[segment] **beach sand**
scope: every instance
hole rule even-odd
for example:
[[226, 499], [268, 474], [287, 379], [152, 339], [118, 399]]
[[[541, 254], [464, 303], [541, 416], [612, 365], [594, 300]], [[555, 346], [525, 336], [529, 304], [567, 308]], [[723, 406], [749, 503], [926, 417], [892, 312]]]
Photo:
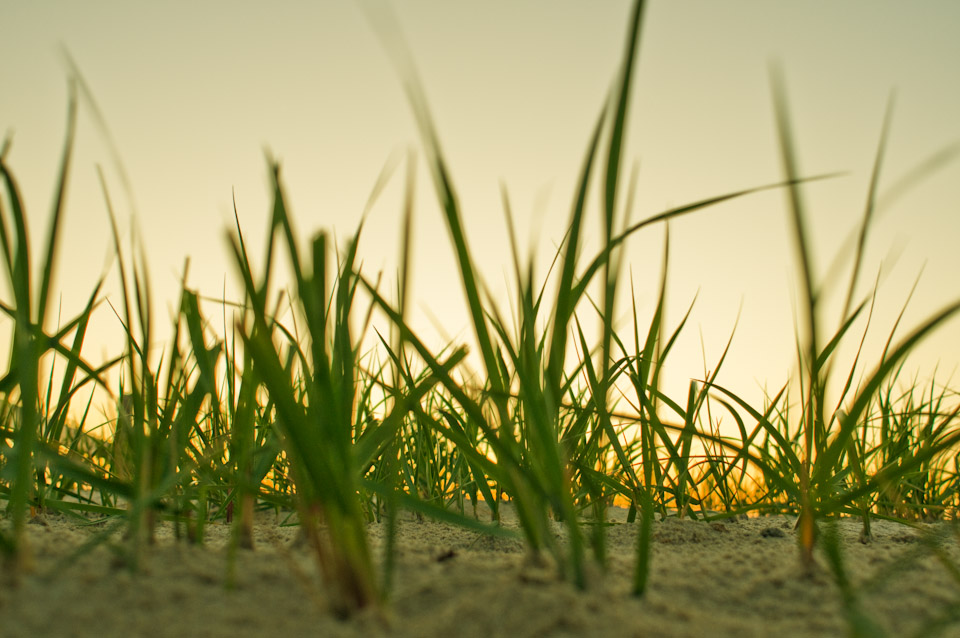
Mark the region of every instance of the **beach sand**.
[[[81, 525], [59, 514], [46, 515], [28, 525], [33, 567], [14, 584], [7, 572], [0, 577], [0, 637], [49, 637], [326, 636], [512, 636], [664, 636], [844, 636], [847, 630], [841, 594], [821, 553], [811, 574], [801, 569], [792, 519], [785, 517], [727, 519], [716, 523], [669, 518], [655, 523], [649, 591], [641, 600], [630, 595], [638, 526], [625, 523], [623, 510], [611, 510], [607, 535], [608, 565], [604, 569], [592, 563], [585, 592], [560, 579], [549, 561], [533, 562], [519, 540], [492, 538], [441, 523], [404, 518], [398, 526], [395, 574], [389, 602], [382, 610], [367, 610], [344, 622], [329, 612], [313, 555], [294, 527], [280, 526], [274, 514], [258, 514], [254, 550], [238, 550], [230, 561], [228, 525], [209, 524], [203, 547], [175, 539], [171, 525], [160, 525], [156, 544], [147, 548], [138, 572], [132, 572], [104, 542], [68, 563], [63, 561], [103, 528]], [[859, 543], [860, 521], [846, 520], [840, 523], [844, 560], [866, 616], [892, 636], [909, 635], [960, 601], [960, 585], [920, 538], [941, 532], [938, 549], [956, 562], [960, 556], [954, 528], [942, 523], [917, 529], [875, 520], [873, 542]], [[372, 523], [368, 530], [375, 549], [382, 547], [386, 526]], [[938, 635], [960, 636], [960, 623]]]

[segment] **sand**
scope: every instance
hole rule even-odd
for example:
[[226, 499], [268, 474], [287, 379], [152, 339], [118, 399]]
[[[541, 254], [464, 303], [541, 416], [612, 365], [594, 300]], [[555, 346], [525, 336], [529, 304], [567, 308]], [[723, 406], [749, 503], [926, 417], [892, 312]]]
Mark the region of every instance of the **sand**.
[[[586, 592], [560, 580], [551, 565], [531, 561], [520, 541], [491, 538], [436, 522], [404, 520], [400, 525], [394, 586], [386, 610], [363, 612], [348, 621], [337, 620], [326, 608], [324, 593], [309, 546], [299, 541], [296, 528], [278, 526], [273, 514], [260, 515], [256, 530], [256, 549], [236, 552], [234, 587], [227, 587], [229, 526], [211, 523], [203, 547], [174, 538], [172, 527], [163, 524], [135, 574], [103, 543], [66, 565], [63, 560], [102, 528], [77, 525], [73, 520], [53, 513], [28, 526], [34, 566], [14, 585], [8, 572], [0, 577], [0, 637], [19, 637], [241, 636], [485, 636], [666, 636], [842, 636], [847, 633], [841, 597], [822, 554], [814, 571], [805, 576], [800, 566], [792, 521], [784, 516], [711, 522], [671, 519], [655, 522], [652, 570], [648, 594], [640, 601], [630, 595], [637, 526], [625, 523], [611, 525], [608, 535], [609, 565], [604, 569], [592, 565]], [[943, 532], [938, 548], [957, 562], [960, 556], [955, 535], [945, 523], [917, 529], [883, 521], [874, 523], [874, 541], [859, 543], [860, 522], [841, 522], [845, 561], [852, 581], [860, 588], [863, 611], [891, 636], [909, 635], [960, 601], [960, 585], [921, 542], [922, 535]], [[378, 548], [386, 529], [373, 523], [368, 532]], [[939, 635], [960, 636], [960, 623], [948, 627]], [[625, 514], [618, 510], [610, 518], [623, 522]]]

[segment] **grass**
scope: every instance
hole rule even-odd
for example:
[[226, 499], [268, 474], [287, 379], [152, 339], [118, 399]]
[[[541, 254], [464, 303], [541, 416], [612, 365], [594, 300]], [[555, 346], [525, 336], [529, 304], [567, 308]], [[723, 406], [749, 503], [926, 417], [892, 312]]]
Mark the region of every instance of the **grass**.
[[[708, 518], [784, 512], [798, 517], [800, 571], [815, 569], [814, 551], [819, 542], [842, 595], [852, 634], [865, 636], [876, 629], [863, 614], [831, 522], [842, 516], [860, 516], [867, 541], [874, 516], [909, 521], [946, 519], [958, 511], [958, 399], [952, 390], [901, 381], [904, 360], [920, 341], [960, 311], [955, 301], [894, 343], [895, 324], [881, 359], [861, 378], [861, 352], [876, 292], [855, 300], [880, 179], [889, 115], [882, 133], [839, 326], [830, 333], [821, 316], [825, 285], [813, 280], [803, 190], [810, 181], [798, 168], [782, 77], [772, 72], [773, 99], [783, 170], [783, 182], [719, 195], [629, 224], [636, 180], [623, 178], [622, 157], [633, 71], [640, 48], [644, 2], [634, 4], [621, 69], [589, 137], [564, 236], [547, 275], [537, 277], [534, 255], [521, 256], [514, 235], [509, 193], [502, 193], [512, 250], [515, 295], [509, 315], [491, 301], [463, 228], [461, 205], [418, 79], [399, 42], [392, 41], [456, 261], [482, 369], [469, 370], [465, 344], [430, 350], [407, 320], [415, 157], [409, 159], [395, 302], [356, 260], [363, 224], [341, 251], [320, 231], [302, 252], [287, 204], [279, 165], [268, 161], [273, 196], [264, 259], [255, 264], [239, 225], [229, 236], [232, 257], [246, 295], [236, 303], [223, 300], [219, 335], [185, 273], [171, 340], [158, 359], [146, 347], [153, 335], [149, 273], [138, 250], [129, 262], [113, 223], [122, 305], [114, 309], [127, 338], [124, 353], [95, 368], [81, 354], [90, 316], [101, 304], [101, 282], [95, 282], [87, 305], [69, 322], [50, 330], [50, 302], [77, 105], [71, 96], [68, 132], [39, 282], [32, 272], [25, 211], [3, 146], [0, 163], [6, 201], [0, 211], [0, 250], [12, 300], [0, 306], [14, 327], [10, 363], [0, 382], [0, 494], [12, 524], [0, 530], [0, 550], [15, 574], [30, 568], [24, 526], [32, 511], [50, 509], [109, 518], [124, 532], [123, 560], [136, 571], [159, 519], [173, 520], [191, 542], [202, 543], [205, 523], [222, 518], [234, 524], [234, 547], [253, 548], [253, 519], [256, 509], [294, 510], [331, 594], [330, 607], [340, 617], [389, 604], [396, 516], [399, 508], [494, 535], [514, 536], [499, 524], [501, 504], [508, 500], [516, 511], [523, 541], [533, 560], [552, 563], [577, 588], [589, 587], [589, 564], [606, 565], [605, 510], [612, 502], [625, 503], [638, 529], [632, 593], [642, 597], [651, 586], [652, 524], [657, 516]], [[731, 344], [702, 381], [692, 381], [684, 398], [666, 396], [660, 386], [663, 367], [687, 319], [668, 330], [664, 320], [669, 239], [660, 266], [629, 271], [632, 323], [625, 332], [614, 323], [626, 271], [624, 241], [637, 232], [767, 189], [782, 189], [787, 198], [800, 277], [799, 403], [792, 403], [789, 383], [759, 408], [715, 383]], [[96, 385], [115, 396], [120, 415], [113, 424], [93, 423], [89, 401], [78, 423], [68, 419], [75, 398]], [[826, 405], [841, 343], [852, 340], [860, 319], [867, 324], [835, 405]], [[594, 254], [584, 254], [587, 201], [599, 179], [604, 243]], [[635, 290], [650, 281], [658, 285], [657, 302], [649, 325], [639, 322]], [[388, 523], [387, 551], [379, 559], [371, 550], [366, 527], [372, 520]], [[286, 255], [293, 290], [275, 290], [281, 255]], [[592, 338], [581, 326], [588, 315], [598, 317], [599, 334]], [[479, 503], [489, 506], [493, 521], [478, 520]], [[111, 373], [121, 380], [115, 392], [104, 381]], [[55, 366], [62, 366], [60, 389], [53, 384]], [[555, 521], [565, 528], [565, 542], [554, 533]], [[107, 212], [114, 215], [104, 183]]]

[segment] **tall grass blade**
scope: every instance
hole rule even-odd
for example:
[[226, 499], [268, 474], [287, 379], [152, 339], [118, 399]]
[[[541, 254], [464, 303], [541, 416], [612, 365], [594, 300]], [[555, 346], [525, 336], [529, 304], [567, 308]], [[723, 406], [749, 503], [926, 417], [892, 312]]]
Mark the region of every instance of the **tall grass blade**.
[[800, 312], [804, 332], [803, 343], [799, 343], [801, 372], [806, 388], [803, 400], [804, 411], [802, 428], [804, 441], [803, 456], [799, 478], [801, 496], [800, 533], [801, 559], [807, 569], [812, 568], [815, 531], [815, 516], [810, 477], [814, 454], [814, 438], [816, 429], [823, 423], [823, 397], [825, 381], [818, 365], [819, 345], [817, 323], [818, 296], [813, 279], [812, 260], [807, 232], [804, 207], [798, 181], [798, 171], [783, 80], [779, 69], [771, 68], [770, 74], [776, 125], [783, 173], [788, 184], [786, 192], [800, 277]]

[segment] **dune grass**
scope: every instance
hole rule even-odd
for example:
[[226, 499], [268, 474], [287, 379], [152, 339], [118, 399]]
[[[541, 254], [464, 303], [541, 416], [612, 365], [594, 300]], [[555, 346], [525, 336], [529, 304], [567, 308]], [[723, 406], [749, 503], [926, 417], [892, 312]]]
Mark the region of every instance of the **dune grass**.
[[[294, 509], [331, 593], [331, 609], [341, 616], [389, 603], [393, 532], [381, 559], [372, 554], [365, 526], [381, 519], [393, 528], [398, 507], [489, 534], [514, 535], [497, 523], [502, 502], [515, 507], [523, 540], [534, 560], [549, 560], [576, 587], [588, 587], [587, 561], [605, 565], [604, 509], [614, 502], [625, 504], [638, 531], [633, 590], [639, 597], [650, 587], [651, 527], [656, 516], [707, 518], [783, 512], [798, 517], [800, 569], [814, 569], [814, 549], [820, 543], [844, 598], [852, 634], [874, 631], [845, 575], [840, 544], [827, 521], [857, 515], [869, 541], [871, 516], [912, 521], [955, 517], [958, 503], [958, 402], [954, 391], [902, 381], [903, 362], [916, 345], [960, 310], [960, 302], [950, 303], [895, 344], [894, 326], [882, 358], [860, 379], [860, 350], [845, 374], [836, 405], [826, 404], [840, 343], [853, 339], [858, 319], [871, 316], [875, 289], [863, 300], [854, 299], [876, 200], [889, 118], [884, 125], [839, 326], [829, 333], [822, 317], [823, 282], [813, 281], [803, 196], [808, 178], [797, 167], [782, 77], [771, 75], [784, 181], [711, 197], [629, 224], [636, 181], [624, 178], [622, 156], [633, 70], [640, 47], [644, 4], [637, 2], [631, 15], [622, 67], [590, 135], [563, 240], [545, 277], [534, 272], [535, 255], [521, 256], [513, 232], [509, 193], [502, 194], [512, 249], [515, 295], [509, 315], [491, 301], [463, 227], [463, 210], [413, 66], [400, 67], [457, 264], [481, 369], [469, 370], [466, 344], [431, 350], [407, 320], [415, 159], [409, 158], [396, 301], [390, 301], [381, 277], [364, 273], [357, 259], [363, 224], [341, 250], [321, 231], [302, 252], [286, 202], [279, 165], [268, 163], [273, 198], [263, 262], [254, 262], [239, 226], [230, 234], [231, 254], [246, 295], [236, 303], [223, 300], [219, 335], [184, 273], [181, 298], [163, 358], [152, 358], [150, 278], [140, 252], [129, 261], [113, 223], [122, 306], [113, 308], [126, 334], [124, 353], [95, 368], [81, 354], [90, 317], [102, 301], [99, 281], [78, 316], [50, 331], [50, 299], [77, 108], [71, 96], [67, 137], [39, 282], [32, 272], [25, 211], [3, 146], [0, 159], [5, 198], [0, 213], [0, 249], [12, 299], [0, 307], [14, 328], [10, 363], [0, 382], [0, 493], [12, 525], [0, 529], [0, 549], [14, 574], [30, 566], [23, 528], [31, 513], [50, 509], [111, 519], [124, 533], [124, 555], [135, 570], [159, 519], [174, 520], [189, 541], [203, 543], [203, 526], [212, 519], [234, 522], [234, 545], [253, 548], [253, 514], [257, 508]], [[669, 397], [661, 391], [661, 370], [687, 320], [669, 328], [664, 320], [669, 239], [662, 264], [629, 274], [632, 322], [625, 331], [614, 323], [627, 268], [626, 240], [637, 232], [767, 189], [782, 189], [787, 198], [800, 276], [799, 403], [790, 402], [790, 383], [758, 408], [715, 382], [730, 345], [705, 379], [691, 382], [686, 397]], [[97, 385], [116, 397], [118, 417], [112, 424], [94, 423], [88, 403], [79, 422], [69, 420], [71, 405], [84, 389]], [[603, 244], [593, 255], [583, 254], [587, 201], [600, 182]], [[634, 290], [653, 282], [658, 301], [648, 326], [639, 321]], [[286, 254], [293, 290], [275, 289], [280, 254]], [[599, 335], [588, 335], [581, 325], [586, 316], [599, 317]], [[493, 521], [477, 519], [480, 502], [489, 506]], [[52, 381], [56, 365], [64, 367], [59, 390]], [[375, 329], [375, 354], [364, 349]], [[120, 378], [119, 388], [106, 385], [108, 374]], [[554, 532], [554, 521], [566, 530], [564, 542]], [[736, 430], [718, 427], [722, 415]]]

